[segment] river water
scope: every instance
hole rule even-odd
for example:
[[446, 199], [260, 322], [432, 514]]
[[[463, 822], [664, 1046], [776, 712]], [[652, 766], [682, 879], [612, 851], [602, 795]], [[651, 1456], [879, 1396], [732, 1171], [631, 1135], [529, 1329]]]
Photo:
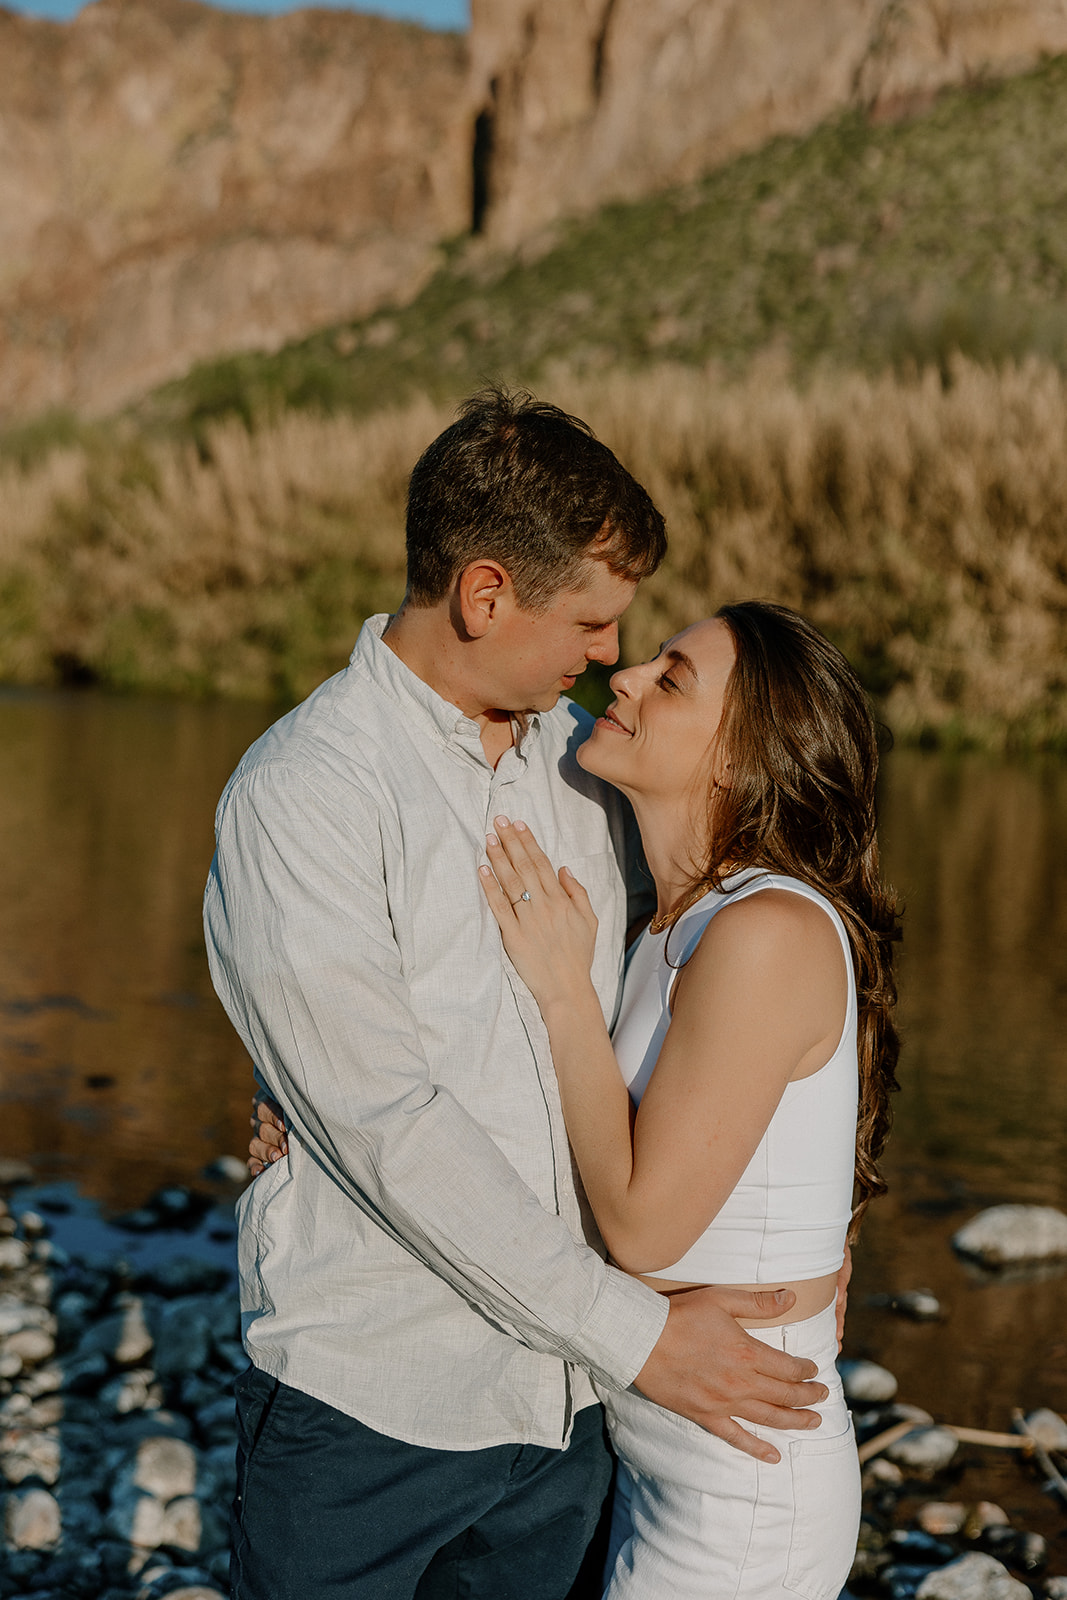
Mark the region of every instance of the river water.
[[[1007, 1283], [982, 1281], [952, 1255], [950, 1235], [981, 1206], [1011, 1200], [1067, 1207], [1067, 764], [1050, 760], [1011, 763], [900, 750], [886, 761], [882, 803], [884, 855], [907, 909], [901, 972], [903, 1050], [894, 1135], [885, 1165], [892, 1189], [871, 1211], [857, 1255], [846, 1350], [878, 1359], [898, 1375], [902, 1396], [957, 1424], [1005, 1430], [1013, 1405], [1067, 1410], [1067, 1272]], [[0, 692], [0, 1045], [3, 1154], [28, 1158], [43, 1181], [68, 1179], [109, 1209], [132, 1207], [163, 1182], [197, 1183], [205, 1162], [245, 1147], [251, 1081], [247, 1059], [214, 998], [205, 965], [199, 913], [217, 795], [240, 754], [271, 718], [263, 706], [111, 698], [95, 692]], [[993, 1494], [1067, 1552], [1063, 1513], [1003, 1455], [971, 1451], [960, 1492]], [[871, 1303], [873, 1296], [921, 1287], [933, 1289], [946, 1311], [941, 1322], [915, 1325]]]

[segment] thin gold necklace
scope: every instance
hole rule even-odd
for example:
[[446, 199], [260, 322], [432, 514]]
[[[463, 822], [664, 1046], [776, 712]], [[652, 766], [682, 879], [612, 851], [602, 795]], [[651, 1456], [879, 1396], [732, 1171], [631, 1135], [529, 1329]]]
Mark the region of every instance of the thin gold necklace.
[[706, 882], [702, 881], [694, 885], [684, 894], [679, 902], [662, 914], [654, 916], [649, 923], [649, 932], [655, 935], [661, 932], [675, 921], [706, 892], [709, 886]]

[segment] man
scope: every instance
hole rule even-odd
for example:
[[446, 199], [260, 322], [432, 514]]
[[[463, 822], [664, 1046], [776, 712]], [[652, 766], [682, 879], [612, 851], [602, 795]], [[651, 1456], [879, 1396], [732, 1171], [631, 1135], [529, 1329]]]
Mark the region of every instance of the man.
[[213, 977], [224, 1004], [287, 1119], [290, 1149], [246, 1192], [239, 1216], [243, 1325], [252, 1367], [238, 1385], [240, 1444], [233, 1564], [234, 1600], [427, 1600], [462, 1594], [481, 1600], [563, 1600], [595, 1523], [610, 1471], [592, 1383], [639, 1389], [757, 1455], [777, 1456], [732, 1419], [796, 1428], [818, 1420], [790, 1409], [824, 1397], [810, 1367], [745, 1336], [732, 1316], [774, 1316], [785, 1307], [771, 1297], [707, 1289], [668, 1300], [606, 1265], [585, 1239], [550, 1054], [536, 1005], [506, 962], [476, 879], [486, 833], [501, 812], [527, 819], [550, 856], [575, 868], [601, 921], [593, 977], [609, 1019], [618, 1001], [627, 910], [628, 819], [621, 799], [577, 767], [573, 754], [589, 720], [561, 697], [589, 663], [616, 660], [620, 614], [665, 551], [663, 522], [645, 493], [584, 426], [553, 408], [493, 391], [474, 398], [414, 468], [408, 504], [408, 590], [398, 615], [366, 623], [348, 667], [274, 727], [244, 756], [221, 801], [204, 915]]

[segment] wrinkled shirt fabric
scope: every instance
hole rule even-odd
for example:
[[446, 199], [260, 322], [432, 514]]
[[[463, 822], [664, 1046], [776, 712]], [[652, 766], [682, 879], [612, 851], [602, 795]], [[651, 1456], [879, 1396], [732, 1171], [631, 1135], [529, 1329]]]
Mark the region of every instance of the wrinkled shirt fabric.
[[569, 866], [588, 890], [600, 923], [592, 978], [609, 1023], [619, 1004], [627, 913], [627, 862], [636, 859], [631, 819], [619, 795], [577, 766], [574, 755], [591, 719], [568, 701], [525, 720], [518, 743], [491, 768], [475, 724], [412, 673], [382, 640], [387, 616], [365, 623], [348, 667], [267, 731], [242, 759], [220, 801], [204, 911], [208, 953], [215, 988], [268, 1089], [287, 1111], [290, 1151], [249, 1185], [238, 1206], [242, 1319], [246, 1349], [256, 1366], [391, 1437], [434, 1448], [473, 1449], [511, 1442], [563, 1447], [576, 1411], [596, 1401], [590, 1380], [624, 1390], [644, 1364], [667, 1318], [666, 1299], [605, 1264], [573, 1170], [546, 1033], [536, 1005], [505, 956], [476, 874], [493, 818], [501, 813], [527, 821], [552, 862]]

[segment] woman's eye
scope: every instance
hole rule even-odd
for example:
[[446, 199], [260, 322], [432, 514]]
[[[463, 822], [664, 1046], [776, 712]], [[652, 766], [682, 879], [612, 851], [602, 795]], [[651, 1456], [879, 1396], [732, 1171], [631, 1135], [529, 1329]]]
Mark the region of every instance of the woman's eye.
[[660, 675], [657, 681], [659, 687], [671, 690], [675, 690], [678, 687], [675, 681], [670, 677], [668, 672]]

